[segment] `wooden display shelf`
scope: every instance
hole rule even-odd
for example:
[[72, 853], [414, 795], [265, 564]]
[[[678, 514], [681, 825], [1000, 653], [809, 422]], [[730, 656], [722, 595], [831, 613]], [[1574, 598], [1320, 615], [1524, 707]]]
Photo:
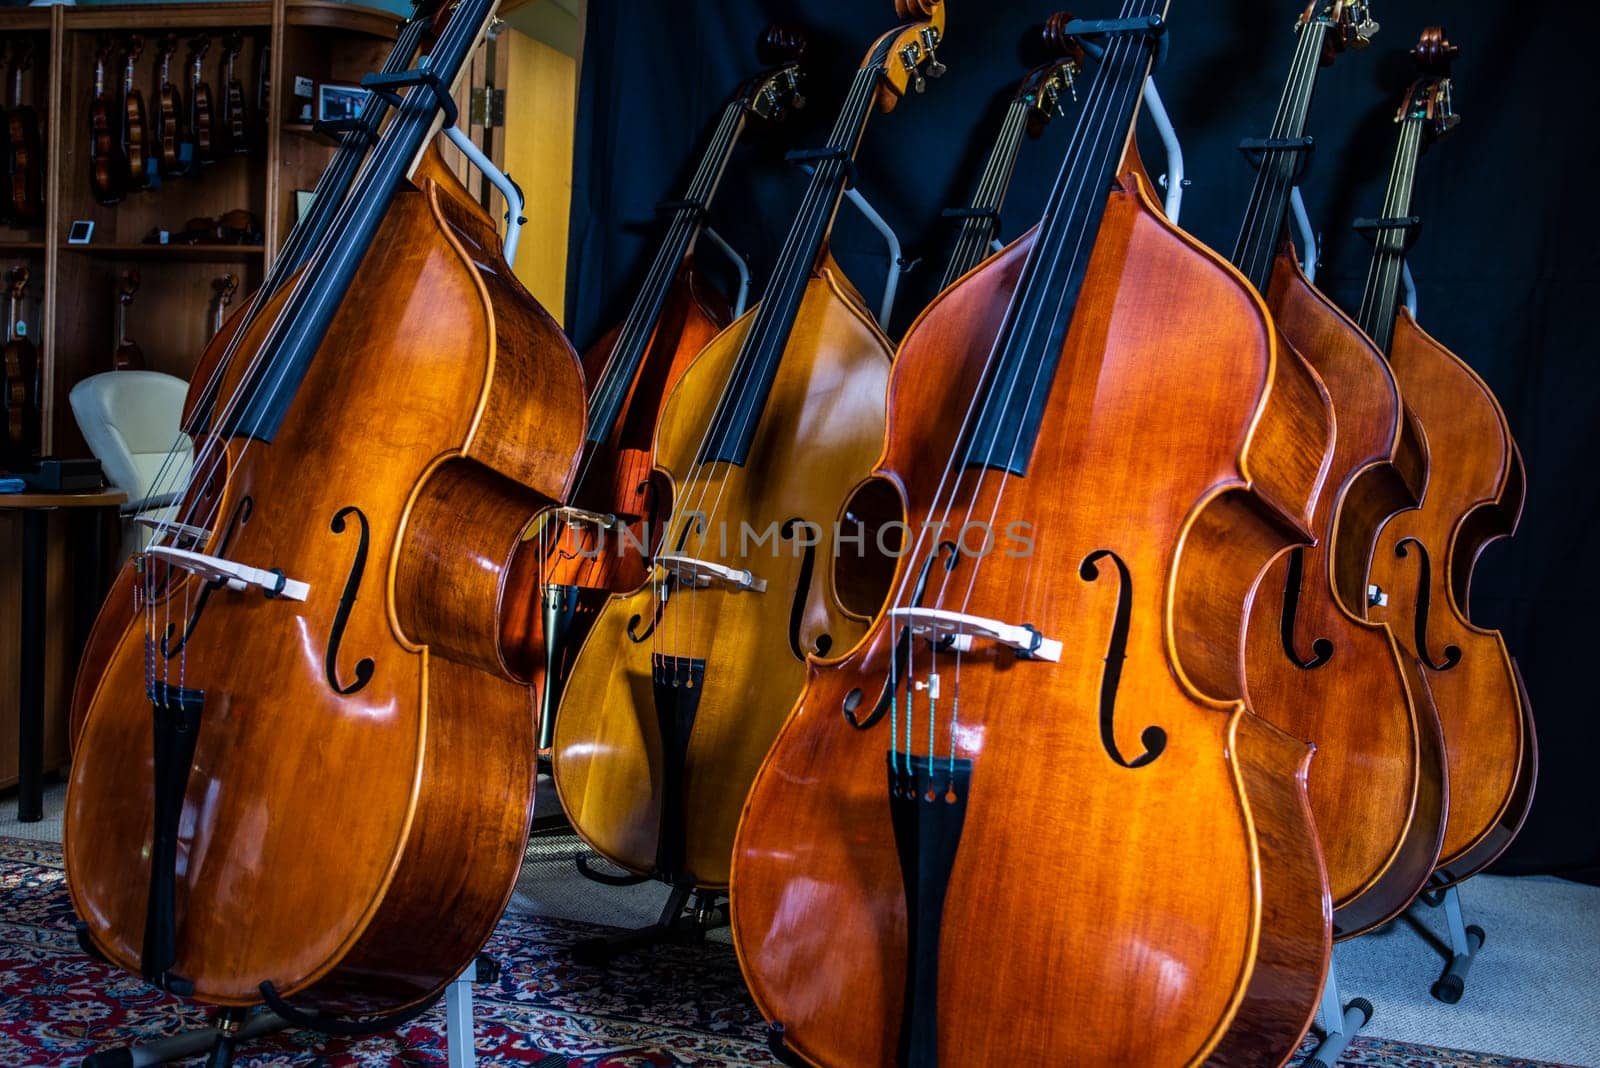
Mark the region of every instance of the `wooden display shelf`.
[[339, 143], [338, 139], [320, 130], [312, 124], [298, 123], [286, 124], [282, 127], [283, 132], [306, 138], [324, 145], [336, 148]]
[[63, 243], [59, 246], [62, 252], [81, 255], [93, 255], [116, 259], [178, 260], [221, 263], [244, 262], [262, 259], [266, 253], [263, 245], [198, 244], [112, 243], [93, 242], [89, 244], [75, 244]]
[[0, 250], [25, 251], [43, 251], [47, 246], [43, 240], [33, 240], [15, 241], [0, 239]]
[[65, 23], [68, 30], [100, 30], [121, 33], [218, 28], [269, 28], [274, 22], [274, 4], [269, 2], [225, 2], [221, 3], [175, 3], [96, 5], [65, 9]]

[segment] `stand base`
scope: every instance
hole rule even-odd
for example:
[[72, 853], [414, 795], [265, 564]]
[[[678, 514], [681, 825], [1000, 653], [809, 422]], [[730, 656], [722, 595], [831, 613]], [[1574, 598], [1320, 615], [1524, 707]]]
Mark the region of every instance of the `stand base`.
[[573, 956], [578, 963], [590, 966], [604, 966], [623, 954], [660, 945], [695, 945], [703, 942], [707, 931], [729, 923], [728, 905], [725, 894], [717, 891], [696, 890], [691, 882], [674, 883], [658, 920], [650, 926], [575, 943], [572, 950]]
[[1417, 898], [1419, 903], [1431, 908], [1443, 908], [1447, 922], [1448, 944], [1440, 947], [1447, 959], [1445, 971], [1431, 989], [1432, 996], [1444, 1004], [1458, 1004], [1464, 995], [1466, 978], [1477, 953], [1486, 942], [1486, 934], [1480, 926], [1465, 924], [1457, 884], [1427, 890]]
[[1318, 1014], [1318, 1024], [1324, 1037], [1300, 1068], [1333, 1068], [1353, 1040], [1373, 1017], [1373, 1006], [1364, 998], [1355, 998], [1347, 1005], [1342, 1005], [1335, 964], [1330, 960], [1329, 970], [1323, 988]]

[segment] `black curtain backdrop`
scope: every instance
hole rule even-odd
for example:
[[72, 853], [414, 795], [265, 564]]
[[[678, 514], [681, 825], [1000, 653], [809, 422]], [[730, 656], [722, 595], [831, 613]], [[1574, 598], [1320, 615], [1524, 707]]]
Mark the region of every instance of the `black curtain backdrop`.
[[[1426, 154], [1419, 170], [1414, 208], [1426, 221], [1410, 260], [1419, 288], [1420, 321], [1482, 374], [1501, 399], [1531, 475], [1527, 507], [1517, 537], [1491, 546], [1478, 565], [1472, 599], [1474, 619], [1503, 630], [1526, 675], [1537, 719], [1542, 764], [1536, 807], [1501, 872], [1555, 871], [1600, 882], [1600, 808], [1593, 762], [1600, 736], [1593, 685], [1600, 590], [1595, 482], [1597, 369], [1590, 317], [1600, 312], [1594, 215], [1600, 208], [1592, 118], [1592, 44], [1569, 4], [1372, 0], [1382, 29], [1369, 50], [1345, 54], [1320, 77], [1309, 129], [1319, 143], [1302, 185], [1312, 220], [1326, 238], [1319, 284], [1348, 310], [1358, 305], [1370, 253], [1350, 221], [1379, 213], [1397, 132], [1391, 118], [1415, 71], [1408, 55], [1424, 26], [1442, 21], [1462, 52], [1454, 72], [1460, 128]], [[777, 128], [750, 130], [730, 167], [710, 216], [713, 225], [751, 260], [758, 295], [803, 192], [804, 176], [781, 160], [785, 150], [822, 144], [852, 74], [872, 40], [895, 23], [892, 0], [704, 0], [675, 4], [627, 0], [590, 0], [577, 131], [567, 323], [582, 346], [623, 315], [660, 236], [653, 205], [680, 194], [729, 91], [759, 67], [753, 45], [768, 22], [779, 19], [808, 30], [807, 108]], [[933, 293], [953, 236], [941, 209], [966, 202], [1024, 65], [1022, 40], [1055, 9], [1019, 0], [948, 0], [947, 76], [870, 122], [859, 158], [860, 188], [901, 235], [908, 265], [889, 332], [897, 338]], [[1267, 133], [1291, 58], [1299, 0], [1176, 0], [1170, 12], [1171, 50], [1157, 81], [1183, 143], [1189, 178], [1181, 225], [1225, 254], [1231, 250], [1253, 177], [1235, 144]], [[1004, 213], [1006, 240], [1035, 223], [1077, 115], [1069, 100], [1066, 114], [1024, 150]], [[875, 308], [888, 265], [878, 236], [847, 205], [834, 235], [834, 254]], [[1140, 121], [1140, 145], [1154, 175], [1166, 168], [1148, 118]], [[1119, 4], [1084, 5], [1081, 17], [1111, 17]], [[721, 260], [702, 243], [701, 262], [715, 271]]]

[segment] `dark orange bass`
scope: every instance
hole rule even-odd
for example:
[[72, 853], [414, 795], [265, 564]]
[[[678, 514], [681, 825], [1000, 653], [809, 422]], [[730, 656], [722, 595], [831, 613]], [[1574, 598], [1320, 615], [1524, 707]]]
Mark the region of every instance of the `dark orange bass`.
[[1409, 231], [1415, 226], [1410, 203], [1417, 160], [1425, 145], [1460, 121], [1452, 108], [1449, 68], [1457, 50], [1437, 27], [1427, 30], [1414, 53], [1423, 69], [1397, 114], [1400, 137], [1382, 217], [1357, 224], [1374, 235], [1376, 249], [1358, 319], [1366, 333], [1385, 351], [1413, 421], [1410, 432], [1428, 458], [1426, 489], [1420, 507], [1394, 515], [1376, 534], [1369, 581], [1376, 591], [1370, 614], [1389, 623], [1410, 654], [1420, 662], [1442, 723], [1450, 784], [1449, 810], [1437, 881], [1452, 883], [1482, 870], [1511, 843], [1531, 804], [1537, 773], [1537, 752], [1530, 705], [1518, 669], [1500, 632], [1474, 625], [1467, 610], [1473, 566], [1488, 542], [1513, 534], [1523, 507], [1526, 479], [1523, 463], [1500, 404], [1483, 380], [1463, 361], [1425, 333], [1398, 300]]
[[793, 30], [774, 25], [765, 33], [759, 52], [774, 68], [745, 82], [725, 107], [683, 199], [662, 206], [672, 221], [625, 320], [604, 335], [583, 357], [590, 402], [585, 452], [571, 504], [528, 545], [543, 577], [538, 600], [541, 611], [520, 640], [527, 646], [540, 710], [540, 750], [550, 748], [562, 680], [605, 598], [612, 592], [632, 589], [644, 582], [647, 557], [658, 541], [671, 505], [669, 488], [655, 471], [654, 438], [663, 401], [693, 359], [732, 319], [726, 301], [695, 268], [692, 251], [734, 147], [751, 117], [772, 121], [803, 100], [798, 91], [805, 38]]
[[[276, 292], [291, 279], [330, 226], [365, 155], [367, 144], [391, 109], [385, 97], [374, 97], [363, 111], [361, 129], [348, 132], [315, 187], [311, 209], [300, 217], [272, 264], [261, 287], [215, 331], [198, 360], [185, 403], [180, 426], [196, 441], [204, 434], [215, 411], [225, 369], [240, 352], [242, 337]], [[70, 705], [69, 738], [75, 746], [91, 697], [127, 623], [135, 614], [135, 592], [140, 580], [131, 563], [124, 565], [113, 582], [84, 647]], [[440, 16], [438, 2], [417, 4], [415, 16], [402, 25], [384, 71], [393, 74], [406, 68]], [[168, 498], [177, 487], [181, 469], [167, 469], [152, 490], [151, 497], [158, 501]], [[214, 520], [215, 497], [206, 498], [212, 503], [190, 525], [205, 528]], [[186, 540], [181, 531], [169, 529], [161, 539], [180, 545]], [[203, 37], [196, 44], [203, 51]]]
[[841, 658], [810, 660], [807, 686], [752, 786], [735, 843], [731, 901], [735, 945], [754, 999], [794, 1055], [815, 1065], [1282, 1063], [1309, 1025], [1329, 955], [1330, 904], [1305, 790], [1311, 749], [1249, 712], [1241, 658], [1246, 609], [1267, 562], [1293, 544], [1309, 542], [1310, 505], [1325, 475], [1333, 424], [1314, 373], [1277, 342], [1261, 299], [1234, 269], [1170, 224], [1124, 156], [1152, 52], [1163, 45], [1165, 1], [1133, 0], [1113, 23], [1074, 23], [1078, 36], [1109, 32], [1076, 135], [1034, 239], [1011, 246], [941, 295], [911, 328], [891, 370], [887, 432], [874, 486], [901, 496], [907, 528], [891, 597], [862, 643]]
[[[1337, 427], [1331, 473], [1313, 508], [1317, 545], [1297, 548], [1273, 563], [1252, 606], [1246, 644], [1246, 682], [1251, 706], [1261, 717], [1319, 748], [1310, 779], [1310, 799], [1327, 865], [1338, 936], [1353, 936], [1388, 921], [1407, 908], [1433, 871], [1443, 833], [1447, 795], [1442, 736], [1421, 669], [1385, 624], [1365, 619], [1367, 557], [1374, 523], [1417, 500], [1424, 473], [1402, 440], [1403, 410], [1385, 360], [1355, 325], [1309, 282], [1283, 244], [1284, 221], [1301, 154], [1296, 148], [1266, 148], [1260, 150], [1259, 170], [1232, 262], [1265, 294], [1283, 338], [1314, 366], [1332, 397]], [[1315, 0], [1301, 18], [1293, 63], [1267, 144], [1301, 145], [1319, 65], [1347, 46], [1362, 46], [1377, 27], [1367, 20], [1365, 4]], [[1366, 532], [1349, 530], [1357, 517], [1365, 517]]]
[[[64, 849], [70, 894], [88, 942], [115, 965], [163, 988], [229, 1007], [266, 1001], [280, 1014], [359, 1012], [418, 1004], [441, 990], [479, 950], [508, 899], [525, 845], [535, 783], [534, 728], [526, 686], [509, 670], [500, 628], [516, 546], [535, 514], [567, 493], [583, 433], [581, 366], [556, 325], [513, 280], [494, 225], [427, 146], [442, 104], [421, 80], [406, 93], [325, 235], [243, 331], [239, 358], [228, 361], [179, 509], [142, 556], [141, 609], [123, 632], [91, 696], [68, 781]], [[463, 0], [428, 57], [443, 86], [454, 84], [491, 20], [493, 0]]]

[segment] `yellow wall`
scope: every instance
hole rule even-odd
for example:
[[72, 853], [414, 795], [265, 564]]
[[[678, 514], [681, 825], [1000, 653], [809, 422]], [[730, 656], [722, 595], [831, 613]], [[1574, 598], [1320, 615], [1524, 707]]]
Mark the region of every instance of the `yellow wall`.
[[525, 224], [514, 273], [555, 318], [562, 318], [564, 306], [576, 87], [575, 59], [508, 27], [497, 43], [507, 51], [504, 171], [518, 182], [527, 199]]

